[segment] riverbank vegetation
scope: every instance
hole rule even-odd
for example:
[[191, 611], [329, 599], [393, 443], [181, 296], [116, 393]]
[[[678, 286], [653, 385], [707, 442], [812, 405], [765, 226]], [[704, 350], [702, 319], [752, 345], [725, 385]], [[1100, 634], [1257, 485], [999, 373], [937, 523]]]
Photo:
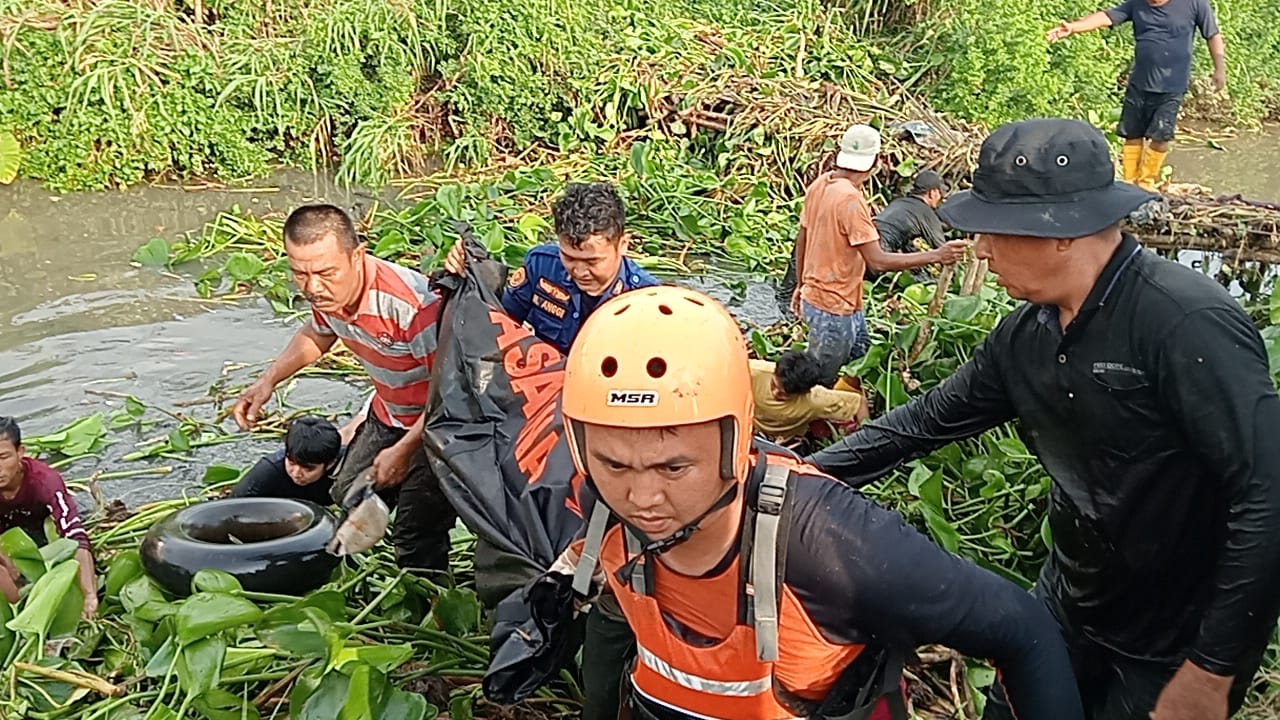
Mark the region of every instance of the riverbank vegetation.
[[[1060, 19], [1096, 9], [1090, 0], [1055, 0], [1030, 6], [1010, 0], [847, 0], [831, 3], [814, 0], [615, 0], [584, 4], [555, 0], [530, 6], [486, 0], [279, 0], [261, 3], [188, 0], [0, 0], [0, 180], [15, 172], [60, 190], [114, 187], [156, 178], [233, 180], [262, 174], [278, 163], [310, 167], [334, 162], [345, 179], [376, 186], [393, 176], [421, 174], [438, 163], [471, 167], [533, 151], [606, 150], [616, 137], [659, 121], [709, 127], [756, 122], [784, 102], [817, 108], [829, 87], [897, 108], [908, 94], [962, 119], [990, 124], [1033, 115], [1070, 115], [1108, 125], [1119, 106], [1119, 78], [1127, 65], [1132, 43], [1128, 30], [1078, 37], [1049, 48], [1042, 34]], [[1253, 122], [1280, 107], [1280, 37], [1271, 0], [1215, 0], [1229, 48], [1230, 102], [1214, 104], [1215, 120]], [[855, 108], [824, 107], [842, 124], [859, 116]], [[907, 105], [900, 114], [917, 118], [924, 109]]]
[[[0, 166], [58, 189], [110, 187], [144, 181], [231, 180], [260, 174], [277, 163], [309, 166], [333, 161], [342, 179], [374, 186], [404, 176], [402, 196], [360, 218], [373, 253], [430, 272], [438, 267], [458, 219], [470, 223], [489, 251], [514, 265], [529, 245], [549, 239], [549, 204], [567, 180], [611, 180], [623, 191], [636, 250], [653, 269], [685, 275], [711, 267], [778, 271], [791, 249], [802, 191], [850, 120], [871, 121], [886, 129], [890, 161], [872, 187], [880, 205], [923, 166], [961, 177], [971, 166], [982, 125], [1034, 114], [1073, 115], [1109, 124], [1129, 50], [1127, 31], [1082, 37], [1048, 48], [1042, 34], [1058, 20], [1096, 9], [1087, 1], [1055, 0], [1033, 7], [1003, 0], [898, 3], [884, 0], [612, 0], [589, 4], [552, 0], [534, 5], [483, 0], [84, 1], [0, 0]], [[199, 579], [200, 602], [226, 608], [227, 623], [195, 631], [178, 620], [196, 612], [138, 575], [134, 551], [144, 526], [185, 500], [151, 506], [127, 521], [103, 511], [92, 525], [107, 576], [103, 620], [74, 630], [78, 642], [60, 648], [45, 641], [67, 629], [32, 611], [0, 644], [9, 661], [0, 706], [21, 717], [369, 717], [494, 716], [477, 698], [487, 650], [469, 590], [466, 539], [456, 546], [457, 588], [437, 588], [402, 576], [380, 555], [343, 569], [330, 588], [305, 599], [252, 596], [216, 574]], [[1050, 479], [1009, 426], [913, 462], [874, 492], [948, 548], [1027, 586], [1052, 541], [1042, 521]], [[1013, 304], [999, 289], [961, 271], [935, 285], [887, 275], [867, 290], [873, 351], [855, 365], [879, 414], [946, 378]], [[135, 261], [189, 273], [200, 296], [230, 300], [263, 297], [281, 314], [301, 313], [282, 258], [279, 218], [236, 208], [189, 237], [154, 239], [139, 249]], [[200, 410], [148, 408], [126, 397], [108, 398], [117, 409], [34, 443], [45, 455], [70, 465], [139, 425], [149, 429], [120, 472], [186, 460], [192, 447], [236, 441], [224, 417], [235, 386], [221, 378]], [[1216, 0], [1231, 59], [1231, 104], [1221, 117], [1253, 121], [1277, 105], [1280, 50], [1268, 0]], [[929, 657], [943, 672], [913, 675], [913, 700], [948, 717], [976, 717], [990, 668], [938, 653]], [[1258, 276], [1227, 268], [1250, 292], [1245, 299], [1280, 370], [1280, 308]], [[750, 328], [754, 352], [768, 358], [802, 339], [794, 324]], [[1249, 711], [1270, 718], [1279, 702], [1271, 662]], [[31, 667], [92, 675], [125, 691], [118, 699]], [[570, 683], [534, 705], [546, 716], [573, 710]], [[61, 559], [50, 550], [30, 572], [62, 582]], [[359, 366], [342, 356], [317, 372], [357, 377]], [[210, 468], [211, 485], [232, 481], [237, 468]], [[16, 614], [42, 606], [36, 582]], [[263, 422], [278, 433], [291, 408]], [[427, 690], [428, 706], [395, 689]], [[914, 136], [895, 124], [924, 120]]]

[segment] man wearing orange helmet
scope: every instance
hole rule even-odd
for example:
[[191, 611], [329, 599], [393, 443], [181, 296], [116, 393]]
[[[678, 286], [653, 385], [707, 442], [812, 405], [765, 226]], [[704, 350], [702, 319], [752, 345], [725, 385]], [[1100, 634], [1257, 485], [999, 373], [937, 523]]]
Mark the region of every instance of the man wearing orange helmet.
[[902, 658], [919, 644], [942, 643], [974, 657], [991, 658], [1021, 720], [1074, 720], [1084, 717], [1066, 651], [1052, 619], [1041, 605], [1013, 584], [943, 551], [891, 513], [777, 447], [752, 441], [753, 403], [746, 345], [737, 324], [724, 308], [705, 295], [676, 286], [635, 290], [606, 301], [588, 320], [567, 357], [562, 407], [571, 454], [584, 482], [587, 535], [556, 563], [584, 596], [601, 573], [636, 635], [638, 656], [629, 677], [632, 714], [640, 718], [810, 718], [877, 720], [906, 717], [899, 676]]

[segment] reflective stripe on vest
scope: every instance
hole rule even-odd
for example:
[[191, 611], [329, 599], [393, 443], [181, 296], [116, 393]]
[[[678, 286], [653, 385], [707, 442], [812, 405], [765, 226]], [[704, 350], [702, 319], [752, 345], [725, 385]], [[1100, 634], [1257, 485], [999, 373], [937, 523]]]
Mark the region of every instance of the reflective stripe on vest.
[[637, 652], [639, 660], [652, 670], [663, 677], [681, 686], [697, 692], [730, 697], [748, 697], [762, 694], [772, 690], [772, 675], [767, 675], [757, 680], [737, 681], [721, 681], [703, 677], [673, 668], [665, 661], [637, 642]]

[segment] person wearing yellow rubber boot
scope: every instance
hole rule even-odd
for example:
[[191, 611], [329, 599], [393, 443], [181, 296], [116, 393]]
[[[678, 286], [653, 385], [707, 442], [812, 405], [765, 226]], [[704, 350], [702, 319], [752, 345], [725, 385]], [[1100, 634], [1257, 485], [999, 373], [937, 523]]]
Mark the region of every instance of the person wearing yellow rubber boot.
[[993, 662], [1021, 720], [1083, 720], [1083, 712], [1064, 646], [1046, 609], [1007, 580], [945, 551], [903, 521], [902, 517], [799, 461], [797, 455], [752, 438], [754, 407], [746, 343], [734, 318], [710, 297], [687, 289], [668, 286], [634, 290], [608, 299], [588, 318], [565, 360], [562, 410], [570, 453], [583, 480], [580, 498], [588, 529], [551, 569], [557, 584], [568, 582], [586, 602], [607, 583], [637, 639], [637, 659], [626, 674], [632, 720], [784, 720], [907, 720], [901, 673], [903, 657], [919, 645], [938, 643]]
[[1123, 179], [1151, 192], [1159, 181], [1164, 161], [1175, 132], [1177, 116], [1189, 83], [1195, 31], [1205, 38], [1214, 64], [1213, 84], [1215, 91], [1222, 91], [1226, 84], [1225, 45], [1209, 0], [1123, 0], [1118, 6], [1071, 21], [1064, 21], [1047, 33], [1046, 40], [1052, 43], [1073, 35], [1132, 22], [1136, 41], [1135, 60], [1129, 75], [1117, 132], [1125, 141], [1121, 156]]

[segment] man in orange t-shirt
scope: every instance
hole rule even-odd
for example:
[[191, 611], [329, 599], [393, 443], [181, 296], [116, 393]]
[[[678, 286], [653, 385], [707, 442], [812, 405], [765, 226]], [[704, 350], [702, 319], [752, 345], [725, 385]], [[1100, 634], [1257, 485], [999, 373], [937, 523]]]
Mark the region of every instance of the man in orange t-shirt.
[[799, 281], [792, 299], [792, 311], [809, 325], [809, 349], [823, 366], [824, 384], [831, 386], [843, 364], [865, 355], [870, 345], [863, 311], [862, 284], [866, 267], [878, 272], [909, 270], [933, 263], [950, 264], [962, 258], [968, 242], [951, 241], [938, 248], [924, 252], [898, 253], [884, 251], [861, 187], [875, 170], [881, 146], [879, 132], [867, 125], [854, 125], [845, 132], [835, 162], [836, 169], [820, 175], [807, 189], [796, 244], [796, 264]]

